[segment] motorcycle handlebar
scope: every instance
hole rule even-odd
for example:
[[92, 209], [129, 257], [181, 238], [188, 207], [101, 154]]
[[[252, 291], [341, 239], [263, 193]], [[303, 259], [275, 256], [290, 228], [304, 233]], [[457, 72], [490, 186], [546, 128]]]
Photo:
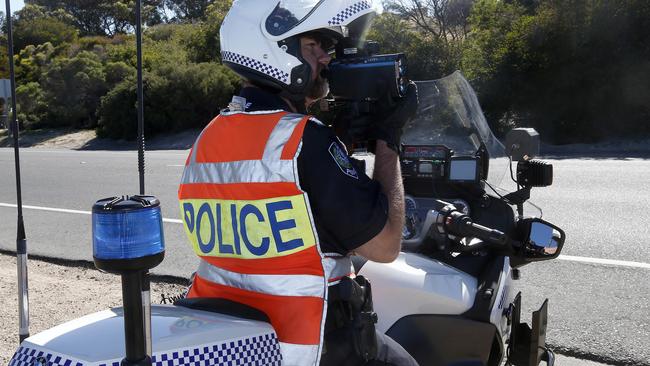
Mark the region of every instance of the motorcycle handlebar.
[[437, 223], [439, 232], [463, 237], [474, 237], [486, 242], [501, 246], [508, 244], [509, 240], [508, 236], [504, 233], [498, 230], [487, 227], [474, 223], [470, 217], [457, 210], [453, 205], [446, 202], [437, 200], [434, 208], [437, 212], [437, 219], [434, 221]]
[[445, 225], [448, 231], [459, 236], [468, 236], [477, 238], [487, 242], [493, 243], [499, 245], [504, 245], [508, 243], [508, 238], [506, 234], [498, 230], [489, 228], [478, 224], [474, 223], [469, 216], [463, 214], [457, 211], [453, 211], [447, 218]]

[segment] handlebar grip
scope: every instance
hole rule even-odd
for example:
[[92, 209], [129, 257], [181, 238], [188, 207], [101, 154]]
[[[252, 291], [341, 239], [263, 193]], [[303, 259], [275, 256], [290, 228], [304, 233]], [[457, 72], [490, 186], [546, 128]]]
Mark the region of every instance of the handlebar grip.
[[473, 223], [472, 219], [468, 216], [458, 211], [451, 211], [447, 217], [445, 222], [445, 226], [449, 232], [455, 235], [475, 237], [484, 241], [500, 245], [504, 245], [508, 243], [508, 238], [506, 234], [498, 230], [489, 228], [478, 224]]

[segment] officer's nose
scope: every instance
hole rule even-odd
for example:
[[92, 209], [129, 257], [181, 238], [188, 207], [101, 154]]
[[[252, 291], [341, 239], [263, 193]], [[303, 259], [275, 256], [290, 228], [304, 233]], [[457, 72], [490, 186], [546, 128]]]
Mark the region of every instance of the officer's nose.
[[319, 49], [319, 54], [317, 59], [319, 64], [321, 64], [325, 66], [328, 66], [332, 59], [330, 55], [326, 52], [320, 48]]

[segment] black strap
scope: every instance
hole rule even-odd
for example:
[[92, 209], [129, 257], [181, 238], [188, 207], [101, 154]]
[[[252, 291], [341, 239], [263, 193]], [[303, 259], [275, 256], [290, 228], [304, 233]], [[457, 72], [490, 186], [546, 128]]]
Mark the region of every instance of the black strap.
[[229, 300], [220, 298], [184, 298], [175, 302], [174, 305], [193, 309], [233, 316], [250, 320], [262, 321], [265, 322], [270, 323], [270, 319], [264, 312], [244, 304]]

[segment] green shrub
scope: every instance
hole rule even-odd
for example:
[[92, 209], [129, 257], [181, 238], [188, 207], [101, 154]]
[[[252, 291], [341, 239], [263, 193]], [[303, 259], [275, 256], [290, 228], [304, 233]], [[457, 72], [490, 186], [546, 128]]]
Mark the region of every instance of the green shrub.
[[137, 106], [136, 82], [135, 78], [128, 78], [119, 83], [102, 98], [98, 113], [99, 120], [96, 128], [97, 136], [103, 138], [126, 139], [134, 139], [137, 135], [137, 114], [136, 110]]
[[108, 62], [105, 66], [106, 81], [107, 85], [107, 89], [112, 89], [116, 85], [126, 79], [136, 77], [137, 70], [133, 67], [122, 61], [116, 62]]
[[47, 69], [51, 64], [56, 54], [55, 48], [51, 43], [47, 42], [36, 46], [30, 45], [21, 50], [18, 55], [14, 56], [16, 79], [18, 83], [36, 82], [40, 82]]
[[[156, 134], [174, 132], [189, 128], [199, 128], [205, 126], [229, 101], [239, 84], [239, 77], [223, 66], [215, 63], [181, 64], [166, 63], [154, 72], [146, 72], [144, 78], [144, 105], [145, 133], [150, 136]], [[97, 136], [110, 138], [133, 139], [137, 137], [137, 99], [135, 78], [129, 77], [118, 84], [102, 98], [98, 113], [100, 118], [97, 128]]]
[[106, 76], [99, 56], [92, 52], [82, 51], [73, 58], [61, 58], [54, 61], [48, 71], [42, 83], [49, 109], [50, 115], [47, 123], [52, 126], [71, 126], [77, 128], [95, 127], [97, 122], [96, 112], [100, 99], [107, 92]]
[[16, 91], [17, 110], [18, 110], [17, 118], [23, 129], [37, 129], [43, 125], [48, 113], [44, 93], [40, 86], [37, 82], [29, 82], [25, 84], [17, 86]]

